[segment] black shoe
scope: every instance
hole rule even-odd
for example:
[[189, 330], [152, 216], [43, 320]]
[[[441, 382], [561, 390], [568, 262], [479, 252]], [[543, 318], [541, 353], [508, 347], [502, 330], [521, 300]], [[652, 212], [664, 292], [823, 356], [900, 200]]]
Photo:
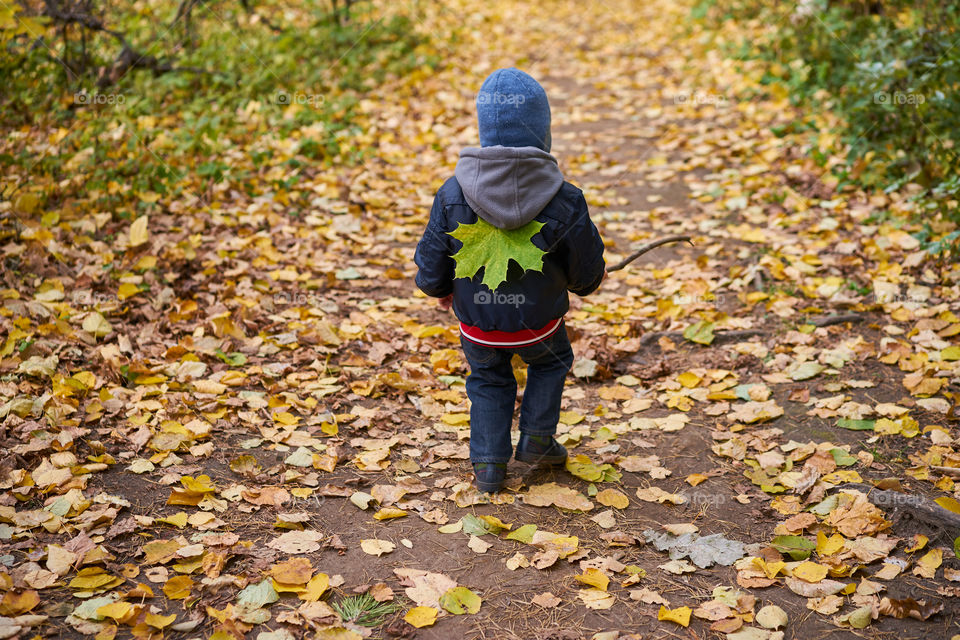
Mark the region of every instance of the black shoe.
[[521, 433], [519, 441], [516, 449], [515, 458], [520, 461], [532, 464], [562, 465], [566, 462], [568, 455], [566, 448], [555, 440], [552, 436], [543, 436], [529, 435]]
[[473, 467], [475, 475], [477, 488], [482, 492], [489, 493], [495, 493], [499, 492], [503, 485], [506, 477], [506, 471], [507, 467], [506, 463], [474, 463]]

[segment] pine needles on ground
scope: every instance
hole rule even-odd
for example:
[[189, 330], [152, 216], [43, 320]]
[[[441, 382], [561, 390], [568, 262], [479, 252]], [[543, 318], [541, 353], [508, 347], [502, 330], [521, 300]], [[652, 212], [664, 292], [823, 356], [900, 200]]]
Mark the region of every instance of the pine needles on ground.
[[386, 617], [399, 609], [401, 605], [395, 602], [378, 602], [369, 594], [360, 595], [344, 598], [338, 603], [333, 604], [333, 608], [345, 622], [350, 622], [362, 626], [373, 627], [380, 626], [384, 622]]

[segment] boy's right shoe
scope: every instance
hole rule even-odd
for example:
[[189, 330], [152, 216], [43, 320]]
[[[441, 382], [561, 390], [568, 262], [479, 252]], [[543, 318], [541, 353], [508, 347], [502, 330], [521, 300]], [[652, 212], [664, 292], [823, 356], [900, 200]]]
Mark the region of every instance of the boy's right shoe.
[[514, 457], [519, 461], [533, 464], [562, 465], [566, 462], [568, 455], [566, 448], [555, 440], [552, 436], [543, 436], [529, 435], [521, 433]]
[[487, 493], [497, 493], [503, 486], [506, 477], [507, 463], [474, 463], [473, 466], [477, 487], [479, 491]]

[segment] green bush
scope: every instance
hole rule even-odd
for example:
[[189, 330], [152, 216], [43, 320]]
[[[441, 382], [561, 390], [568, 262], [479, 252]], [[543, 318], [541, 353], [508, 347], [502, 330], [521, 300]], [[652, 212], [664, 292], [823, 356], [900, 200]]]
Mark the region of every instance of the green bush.
[[[74, 198], [94, 194], [94, 207], [129, 218], [130, 194], [196, 192], [228, 180], [252, 195], [269, 190], [293, 191], [303, 170], [325, 164], [357, 161], [365, 151], [356, 115], [357, 103], [388, 78], [437, 63], [408, 7], [384, 2], [354, 3], [349, 20], [331, 13], [329, 0], [266, 0], [248, 3], [257, 13], [248, 12], [239, 0], [209, 0], [195, 3], [190, 22], [176, 18], [178, 3], [155, 0], [87, 5], [95, 20], [123, 37], [144, 64], [106, 78], [121, 58], [122, 41], [109, 33], [72, 24], [66, 29], [48, 16], [29, 12], [12, 3], [0, 7], [0, 123], [0, 175], [0, 198], [31, 188], [49, 209]], [[277, 150], [257, 141], [261, 138], [292, 140], [292, 158], [277, 157]], [[56, 136], [58, 153], [37, 153], [37, 140]], [[78, 175], [84, 178], [79, 186], [59, 187]]]
[[876, 188], [896, 189], [909, 182], [923, 186], [920, 209], [925, 217], [938, 213], [958, 224], [960, 217], [956, 202], [960, 194], [958, 146], [960, 139], [960, 45], [960, 4], [945, 0], [870, 0], [802, 0], [797, 3], [766, 2], [762, 0], [704, 0], [693, 14], [717, 27], [727, 20], [765, 25], [759, 38], [752, 32], [750, 41], [741, 42], [731, 54], [766, 61], [764, 83], [779, 83], [788, 88], [792, 102], [802, 107], [831, 110], [844, 123], [839, 135], [848, 152], [846, 166], [837, 169], [841, 181]]

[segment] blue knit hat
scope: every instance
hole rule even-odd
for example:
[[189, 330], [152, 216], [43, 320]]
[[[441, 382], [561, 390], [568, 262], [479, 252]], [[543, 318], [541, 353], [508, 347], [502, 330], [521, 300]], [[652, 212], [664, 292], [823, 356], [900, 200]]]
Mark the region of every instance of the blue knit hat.
[[478, 93], [476, 102], [480, 142], [482, 147], [495, 146], [519, 147], [530, 146], [549, 152], [551, 145], [550, 125], [551, 121], [549, 102], [542, 86], [528, 74], [515, 68], [496, 70], [488, 76]]

